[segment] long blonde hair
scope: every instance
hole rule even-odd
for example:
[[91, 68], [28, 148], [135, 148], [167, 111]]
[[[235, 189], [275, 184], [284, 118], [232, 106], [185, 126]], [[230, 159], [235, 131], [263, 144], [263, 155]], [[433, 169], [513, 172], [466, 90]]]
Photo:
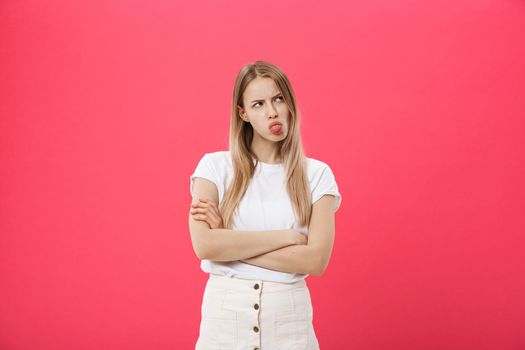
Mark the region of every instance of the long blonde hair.
[[278, 154], [284, 165], [286, 173], [287, 191], [300, 226], [309, 226], [310, 217], [312, 208], [310, 188], [306, 166], [306, 160], [301, 142], [299, 113], [294, 92], [288, 79], [284, 72], [276, 66], [266, 61], [255, 61], [242, 67], [236, 78], [233, 93], [229, 140], [229, 146], [234, 174], [231, 184], [226, 191], [223, 199], [219, 208], [226, 228], [231, 228], [234, 214], [241, 199], [244, 195], [250, 181], [254, 174], [258, 159], [250, 148], [254, 133], [252, 125], [240, 118], [238, 106], [243, 107], [243, 94], [249, 83], [257, 77], [271, 78], [276, 84], [284, 98], [289, 110], [288, 122], [289, 128], [286, 138], [278, 142]]

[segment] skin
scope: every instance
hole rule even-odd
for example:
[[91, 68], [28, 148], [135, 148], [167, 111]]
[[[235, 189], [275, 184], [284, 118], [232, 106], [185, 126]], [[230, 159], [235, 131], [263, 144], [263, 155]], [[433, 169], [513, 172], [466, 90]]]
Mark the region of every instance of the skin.
[[213, 202], [208, 199], [204, 198], [199, 198], [199, 203], [192, 203], [190, 212], [195, 220], [199, 220], [207, 222], [211, 229], [221, 228], [225, 228], [223, 223], [223, 219], [218, 207], [217, 203]]
[[[292, 272], [319, 275], [323, 274], [330, 258], [334, 240], [335, 227], [334, 218], [335, 197], [331, 195], [325, 195], [313, 204], [312, 211], [306, 244], [292, 245], [250, 258], [241, 260], [246, 263], [282, 272]], [[285, 139], [288, 131], [289, 110], [273, 79], [257, 77], [247, 87], [244, 93], [243, 100], [244, 108], [238, 106], [240, 118], [251, 124], [254, 130], [254, 138], [251, 146], [253, 151], [261, 162], [274, 164], [281, 163], [277, 155], [277, 142]], [[195, 220], [201, 220], [207, 222], [211, 229], [224, 228], [222, 216], [218, 208], [218, 204], [205, 198], [199, 198], [199, 201], [191, 204], [190, 213]], [[272, 121], [278, 121], [282, 123], [281, 134], [275, 135], [270, 131], [269, 126]]]
[[[239, 114], [244, 121], [250, 123], [255, 131], [251, 147], [253, 151], [261, 162], [268, 163], [282, 163], [278, 157], [277, 142], [285, 139], [288, 131], [289, 114], [289, 110], [280, 91], [275, 83], [272, 79], [257, 77], [248, 84], [243, 96], [243, 107], [238, 106]], [[281, 134], [275, 135], [270, 131], [269, 126], [273, 121], [278, 121], [282, 123]]]

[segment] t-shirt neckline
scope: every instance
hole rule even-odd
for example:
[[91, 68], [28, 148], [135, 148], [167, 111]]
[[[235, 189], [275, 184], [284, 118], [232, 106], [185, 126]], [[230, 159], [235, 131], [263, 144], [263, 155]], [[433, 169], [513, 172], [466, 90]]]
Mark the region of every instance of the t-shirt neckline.
[[257, 163], [262, 170], [270, 170], [274, 171], [276, 170], [280, 170], [284, 168], [284, 164], [282, 163], [272, 164], [274, 163], [267, 163], [259, 161], [257, 161]]

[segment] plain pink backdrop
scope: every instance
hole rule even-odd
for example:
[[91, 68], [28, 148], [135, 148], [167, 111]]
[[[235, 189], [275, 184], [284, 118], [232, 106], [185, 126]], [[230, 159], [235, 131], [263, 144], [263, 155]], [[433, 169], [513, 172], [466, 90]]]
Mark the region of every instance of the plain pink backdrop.
[[262, 58], [283, 68], [294, 86], [302, 116], [302, 132], [306, 154], [332, 166], [343, 200], [336, 217], [336, 238], [331, 262], [324, 276], [307, 278], [314, 304], [314, 324], [322, 349], [383, 350], [525, 350], [525, 161], [525, 2], [518, 0], [486, 1], [473, 0], [415, 1], [181, 1], [3, 1], [0, 9], [0, 350], [192, 349], [197, 338], [202, 294], [207, 277], [193, 252], [188, 229], [189, 178], [203, 153], [227, 149], [232, 90], [235, 77], [243, 64]]

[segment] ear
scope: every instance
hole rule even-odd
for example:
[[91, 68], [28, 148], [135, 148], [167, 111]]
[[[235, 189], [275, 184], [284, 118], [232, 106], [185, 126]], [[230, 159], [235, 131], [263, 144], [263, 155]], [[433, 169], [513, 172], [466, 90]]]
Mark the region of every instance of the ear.
[[241, 106], [237, 105], [238, 111], [241, 118], [242, 119], [247, 122], [248, 122], [247, 118], [245, 114], [245, 112], [243, 108]]

